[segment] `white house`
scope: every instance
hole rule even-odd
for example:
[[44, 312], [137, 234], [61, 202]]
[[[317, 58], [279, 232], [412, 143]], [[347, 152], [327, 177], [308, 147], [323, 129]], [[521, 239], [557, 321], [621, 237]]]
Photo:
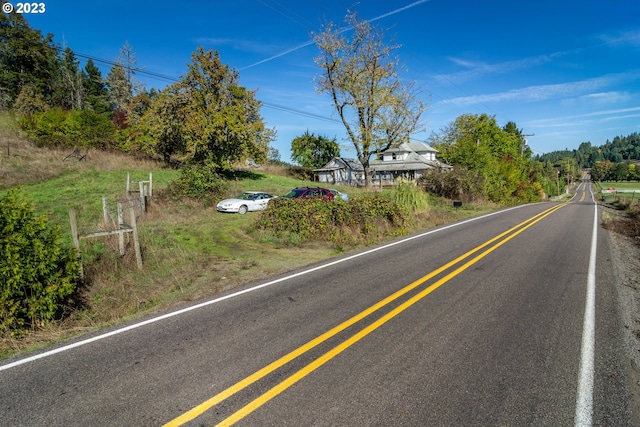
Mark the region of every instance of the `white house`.
[[330, 184], [353, 185], [364, 185], [364, 169], [361, 163], [355, 159], [338, 157], [334, 157], [331, 161], [321, 168], [313, 170], [317, 177], [319, 182]]
[[[403, 143], [396, 147], [390, 148], [380, 153], [370, 163], [372, 174], [372, 182], [376, 185], [393, 185], [396, 179], [401, 178], [412, 180], [419, 178], [427, 169], [435, 169], [442, 171], [450, 170], [451, 166], [445, 164], [436, 159], [437, 150], [422, 142]], [[358, 160], [336, 157], [323, 167], [314, 170], [319, 182], [324, 183], [352, 185], [364, 185], [364, 169]]]
[[411, 180], [415, 180], [422, 176], [425, 170], [434, 169], [441, 171], [448, 171], [452, 167], [441, 162], [436, 157], [437, 150], [425, 143], [421, 142], [410, 142], [408, 143], [401, 143], [399, 146], [390, 148], [379, 154], [376, 159], [372, 160], [370, 163], [374, 182], [385, 184], [392, 184], [396, 179], [401, 178]]

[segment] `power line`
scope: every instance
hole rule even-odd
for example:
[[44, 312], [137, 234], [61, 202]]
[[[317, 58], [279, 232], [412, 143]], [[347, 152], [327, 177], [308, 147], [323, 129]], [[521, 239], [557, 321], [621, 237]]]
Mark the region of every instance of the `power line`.
[[[80, 53], [73, 51], [74, 55], [86, 59], [91, 59], [92, 61], [107, 64], [113, 66], [119, 65], [125, 68], [129, 68], [133, 72], [150, 76], [160, 79], [175, 83], [180, 81], [180, 79], [173, 77], [164, 75], [154, 72], [147, 71], [140, 68], [132, 68], [120, 63], [116, 61], [99, 58], [91, 55]], [[310, 118], [335, 123], [343, 123], [339, 120], [317, 114], [304, 111], [264, 101], [259, 101], [265, 106], [274, 109]], [[61, 52], [64, 51], [60, 48], [56, 48]]]
[[[176, 82], [180, 81], [177, 78], [163, 75], [158, 73], [147, 71], [141, 68], [135, 68], [129, 67], [116, 61], [109, 60], [98, 58], [94, 56], [73, 51], [73, 53], [75, 56], [87, 59], [91, 59], [92, 61], [107, 64], [113, 66], [119, 65], [128, 70], [132, 72], [146, 75], [157, 78], [162, 80], [166, 80], [172, 82]], [[63, 48], [56, 48], [58, 51], [63, 52]]]

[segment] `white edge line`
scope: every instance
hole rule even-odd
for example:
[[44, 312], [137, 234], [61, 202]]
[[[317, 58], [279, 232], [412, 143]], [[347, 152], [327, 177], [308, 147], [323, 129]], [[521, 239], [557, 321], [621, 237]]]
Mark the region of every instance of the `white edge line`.
[[265, 283], [224, 296], [220, 297], [192, 306], [159, 316], [137, 323], [55, 349], [38, 354], [4, 365], [0, 366], [0, 371], [6, 370], [34, 361], [66, 351], [135, 329], [188, 312], [251, 292], [294, 278], [332, 266], [391, 247], [454, 227], [530, 205], [522, 205], [498, 211], [445, 226], [440, 228], [416, 235], [344, 258]]
[[593, 193], [590, 188], [592, 199], [594, 202], [594, 218], [589, 262], [587, 290], [583, 326], [579, 377], [576, 402], [575, 419], [575, 427], [588, 427], [592, 426], [593, 404], [594, 364], [595, 342], [595, 298], [596, 276], [597, 237], [598, 227], [598, 206], [593, 197]]

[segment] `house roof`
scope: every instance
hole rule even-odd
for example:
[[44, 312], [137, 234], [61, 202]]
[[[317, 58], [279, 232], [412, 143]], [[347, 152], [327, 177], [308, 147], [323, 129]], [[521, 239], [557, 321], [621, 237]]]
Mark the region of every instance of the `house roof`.
[[418, 171], [428, 169], [446, 169], [451, 167], [436, 160], [434, 161], [416, 161], [412, 162], [402, 161], [388, 161], [384, 162], [380, 161], [371, 162], [371, 167], [373, 171], [378, 172], [407, 171]]
[[[372, 169], [379, 172], [388, 171], [412, 171], [429, 169], [434, 168], [438, 169], [449, 168], [449, 166], [437, 160], [426, 160], [414, 151], [410, 151], [404, 160], [387, 160], [385, 161], [376, 159], [371, 162]], [[403, 152], [407, 152], [404, 149]]]
[[[436, 169], [450, 169], [451, 167], [437, 160], [426, 160], [417, 153], [428, 151], [437, 152], [427, 144], [419, 142], [414, 143], [404, 143], [393, 149], [386, 151], [409, 153], [404, 160], [390, 160], [384, 161], [376, 159], [371, 161], [370, 165], [373, 170], [377, 172], [400, 171], [416, 171], [435, 168]], [[362, 164], [356, 159], [349, 158], [335, 157], [322, 168], [314, 169], [313, 172], [330, 172], [343, 169], [348, 169], [353, 171], [360, 172], [364, 170]]]
[[391, 147], [381, 153], [390, 152], [388, 153], [401, 152], [432, 152], [436, 153], [438, 151], [429, 145], [423, 142], [415, 141], [408, 143], [404, 142], [400, 144], [396, 147]]
[[335, 157], [331, 161], [321, 168], [315, 169], [312, 171], [317, 172], [323, 172], [339, 170], [345, 168], [349, 169], [353, 171], [364, 171], [362, 164], [356, 159], [349, 158]]

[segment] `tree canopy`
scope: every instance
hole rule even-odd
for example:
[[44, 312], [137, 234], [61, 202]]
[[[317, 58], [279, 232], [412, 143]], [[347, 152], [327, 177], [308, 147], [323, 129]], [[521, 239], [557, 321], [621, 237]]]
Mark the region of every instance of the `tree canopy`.
[[404, 84], [399, 77], [398, 60], [392, 53], [400, 46], [387, 44], [384, 39], [384, 33], [365, 20], [360, 20], [354, 12], [346, 16], [345, 22], [351, 31], [346, 31], [330, 22], [321, 32], [313, 36], [320, 53], [316, 60], [317, 65], [322, 69], [322, 73], [317, 79], [317, 91], [330, 95], [334, 106], [356, 151], [358, 159], [364, 167], [366, 184], [371, 185], [371, 173], [370, 162], [371, 156], [390, 147], [409, 140], [410, 135], [420, 127], [420, 118], [424, 110], [424, 105], [417, 97], [412, 84]]
[[309, 168], [318, 168], [323, 166], [340, 153], [340, 148], [335, 138], [330, 139], [325, 136], [315, 135], [307, 130], [304, 134], [295, 138], [292, 142], [291, 147], [292, 159], [301, 166]]
[[582, 142], [576, 150], [563, 150], [555, 151], [538, 156], [538, 160], [543, 161], [557, 162], [566, 157], [574, 158], [580, 167], [587, 168], [591, 168], [598, 162], [608, 161], [614, 163], [629, 162], [635, 160], [640, 160], [640, 133], [635, 132], [625, 136], [615, 136], [612, 141], [608, 140], [601, 146], [595, 146], [588, 142]]
[[527, 201], [536, 199], [542, 189], [535, 185], [536, 175], [529, 161], [530, 151], [523, 149], [522, 133], [512, 121], [503, 128], [499, 127], [494, 117], [484, 114], [478, 115], [466, 114], [460, 116], [440, 133], [431, 136], [430, 144], [439, 150], [440, 159], [453, 165], [457, 165], [479, 173], [483, 181], [482, 186], [485, 197], [494, 202], [509, 203], [515, 200]]
[[29, 85], [35, 93], [39, 94], [44, 98], [49, 98], [53, 92], [55, 83], [60, 70], [57, 55], [57, 51], [52, 34], [42, 35], [39, 30], [32, 29], [21, 14], [14, 13], [4, 14], [0, 15], [0, 108], [7, 108], [11, 106], [25, 86]]
[[192, 63], [188, 64], [188, 72], [176, 83], [162, 91], [152, 103], [142, 120], [156, 141], [154, 150], [163, 154], [166, 158], [176, 151], [184, 151], [190, 161], [202, 164], [207, 164], [216, 169], [227, 169], [238, 163], [251, 159], [257, 162], [261, 162], [267, 159], [269, 144], [275, 134], [274, 130], [266, 129], [259, 113], [260, 103], [255, 97], [255, 93], [239, 85], [239, 75], [235, 70], [221, 62], [218, 52], [206, 51], [201, 46], [192, 56]]

